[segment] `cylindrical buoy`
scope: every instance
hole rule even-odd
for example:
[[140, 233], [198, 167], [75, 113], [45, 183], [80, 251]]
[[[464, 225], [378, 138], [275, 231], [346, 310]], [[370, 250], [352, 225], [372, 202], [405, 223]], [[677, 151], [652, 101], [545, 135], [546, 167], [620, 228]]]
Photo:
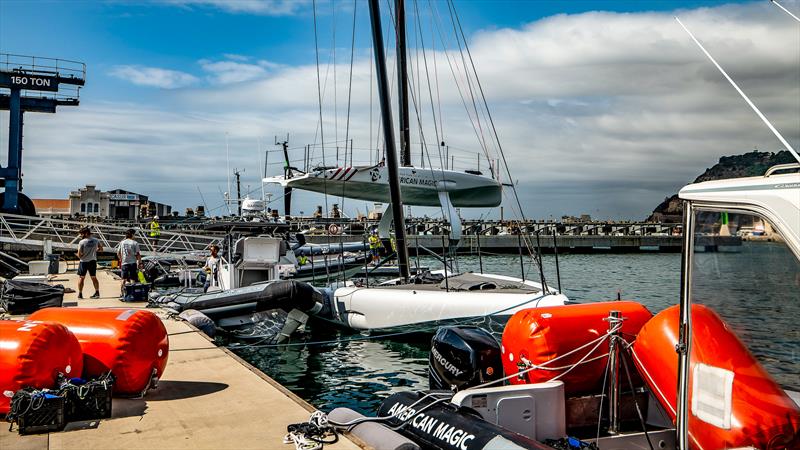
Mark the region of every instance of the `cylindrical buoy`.
[[[632, 301], [614, 301], [583, 304], [530, 308], [517, 312], [509, 319], [502, 336], [502, 356], [503, 368], [506, 375], [518, 373], [534, 366], [542, 367], [525, 372], [522, 376], [508, 380], [513, 384], [535, 383], [548, 381], [557, 376], [563, 381], [567, 395], [580, 395], [600, 392], [607, 361], [608, 343], [602, 343], [592, 351], [595, 345], [590, 345], [585, 349], [567, 354], [600, 338], [608, 332], [610, 311], [618, 311], [623, 319], [620, 334], [627, 339], [632, 339], [652, 315], [643, 305]], [[569, 369], [578, 363], [584, 358], [584, 363], [573, 371]]]
[[81, 376], [83, 365], [83, 355], [77, 338], [64, 325], [49, 322], [8, 320], [0, 322], [0, 414], [8, 414], [10, 405], [10, 399], [17, 390], [27, 387], [39, 389], [55, 387], [57, 377], [60, 372], [68, 377]]
[[426, 449], [445, 450], [544, 450], [550, 448], [543, 444], [477, 417], [473, 410], [456, 406], [436, 395], [431, 396], [418, 392], [398, 392], [385, 399], [379, 408], [378, 415], [387, 419], [383, 422]]
[[406, 437], [375, 421], [365, 420], [366, 416], [348, 408], [339, 407], [333, 410], [328, 415], [328, 419], [333, 422], [341, 424], [363, 420], [363, 422], [359, 423], [351, 428], [349, 433], [367, 444], [376, 450], [420, 450], [420, 446]]
[[[800, 449], [800, 408], [773, 379], [724, 321], [711, 308], [695, 304], [691, 310], [692, 333], [689, 374], [689, 413], [688, 422], [690, 447], [698, 449], [737, 448]], [[670, 417], [675, 421], [678, 378], [678, 357], [674, 350], [678, 343], [679, 309], [677, 305], [659, 312], [641, 330], [633, 346], [634, 363], [653, 393]]]
[[169, 345], [166, 329], [160, 319], [152, 312], [140, 309], [104, 308], [47, 308], [38, 311], [30, 316], [31, 319], [52, 321], [65, 325], [78, 339], [84, 354], [84, 378], [97, 377], [110, 370], [116, 378], [114, 394], [130, 395], [143, 394], [150, 385], [152, 379], [157, 381], [163, 374], [168, 359]]

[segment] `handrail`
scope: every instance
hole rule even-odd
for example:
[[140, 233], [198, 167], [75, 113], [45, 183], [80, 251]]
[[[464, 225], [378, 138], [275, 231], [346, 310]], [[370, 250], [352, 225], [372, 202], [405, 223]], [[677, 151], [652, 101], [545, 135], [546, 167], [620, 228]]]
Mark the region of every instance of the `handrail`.
[[800, 169], [800, 163], [788, 163], [786, 164], [781, 164], [773, 166], [768, 169], [764, 175], [764, 177], [768, 177], [776, 172], [784, 170]]
[[218, 236], [207, 236], [166, 231], [161, 231], [159, 236], [150, 236], [150, 230], [142, 227], [127, 227], [41, 217], [34, 217], [11, 214], [0, 214], [0, 242], [38, 247], [44, 246], [44, 241], [51, 241], [54, 247], [71, 250], [77, 249], [79, 238], [76, 231], [84, 227], [89, 227], [92, 232], [108, 251], [112, 251], [124, 237], [127, 230], [132, 229], [143, 250], [142, 254], [153, 254], [197, 252], [206, 251], [211, 244], [219, 244], [222, 238]]

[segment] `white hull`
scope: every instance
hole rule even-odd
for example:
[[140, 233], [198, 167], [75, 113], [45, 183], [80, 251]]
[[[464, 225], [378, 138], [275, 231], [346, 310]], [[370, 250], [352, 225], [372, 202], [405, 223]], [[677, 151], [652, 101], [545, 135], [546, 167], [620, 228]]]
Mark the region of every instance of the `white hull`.
[[[494, 315], [499, 317], [511, 315], [520, 310], [534, 307], [563, 305], [569, 300], [562, 294], [542, 294], [540, 284], [527, 280], [524, 284], [532, 289], [526, 293], [515, 289], [513, 293], [503, 293], [504, 289], [472, 291], [452, 291], [424, 289], [425, 285], [358, 287], [344, 287], [336, 289], [334, 293], [334, 321], [357, 330], [365, 330], [391, 328], [438, 321], [464, 319]], [[484, 274], [487, 279], [517, 282], [522, 280], [509, 277]]]
[[[502, 185], [493, 179], [478, 175], [441, 169], [422, 169], [411, 167], [398, 167], [403, 204], [415, 206], [441, 206], [439, 192], [447, 192], [454, 207], [495, 207], [501, 204], [502, 197]], [[340, 167], [296, 175], [288, 179], [282, 176], [264, 178], [264, 183], [276, 183], [283, 186], [355, 199], [388, 203], [390, 199], [387, 166], [360, 166], [358, 167]]]

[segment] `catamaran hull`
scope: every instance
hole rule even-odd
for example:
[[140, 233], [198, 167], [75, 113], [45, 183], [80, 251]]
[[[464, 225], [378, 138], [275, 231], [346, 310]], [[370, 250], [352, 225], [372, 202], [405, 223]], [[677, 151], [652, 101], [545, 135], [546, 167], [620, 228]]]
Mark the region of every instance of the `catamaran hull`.
[[[415, 206], [441, 206], [439, 192], [447, 192], [454, 207], [495, 207], [500, 205], [502, 198], [502, 185], [495, 180], [479, 175], [440, 169], [422, 169], [411, 167], [398, 167], [403, 204]], [[365, 167], [340, 167], [316, 171], [287, 178], [282, 176], [264, 178], [264, 183], [275, 183], [288, 187], [367, 201], [388, 203], [390, 199], [387, 168], [382, 166], [369, 166]]]
[[332, 308], [333, 320], [354, 329], [361, 330], [385, 329], [425, 323], [432, 323], [489, 316], [497, 318], [509, 317], [519, 310], [534, 307], [563, 305], [569, 301], [563, 294], [507, 294], [499, 292], [452, 291], [448, 292], [374, 287], [370, 288], [356, 287], [338, 288], [334, 293]]

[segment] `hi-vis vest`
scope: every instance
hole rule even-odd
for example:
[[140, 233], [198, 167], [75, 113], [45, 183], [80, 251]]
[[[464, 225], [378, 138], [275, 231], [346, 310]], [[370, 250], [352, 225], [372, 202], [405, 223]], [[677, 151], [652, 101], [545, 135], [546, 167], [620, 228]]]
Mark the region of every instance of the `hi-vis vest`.
[[379, 236], [371, 235], [369, 237], [369, 245], [370, 249], [375, 249], [379, 247], [380, 245], [380, 239], [377, 237]]
[[150, 236], [153, 237], [159, 237], [161, 233], [160, 230], [160, 225], [159, 223], [155, 221], [151, 221], [150, 226]]

